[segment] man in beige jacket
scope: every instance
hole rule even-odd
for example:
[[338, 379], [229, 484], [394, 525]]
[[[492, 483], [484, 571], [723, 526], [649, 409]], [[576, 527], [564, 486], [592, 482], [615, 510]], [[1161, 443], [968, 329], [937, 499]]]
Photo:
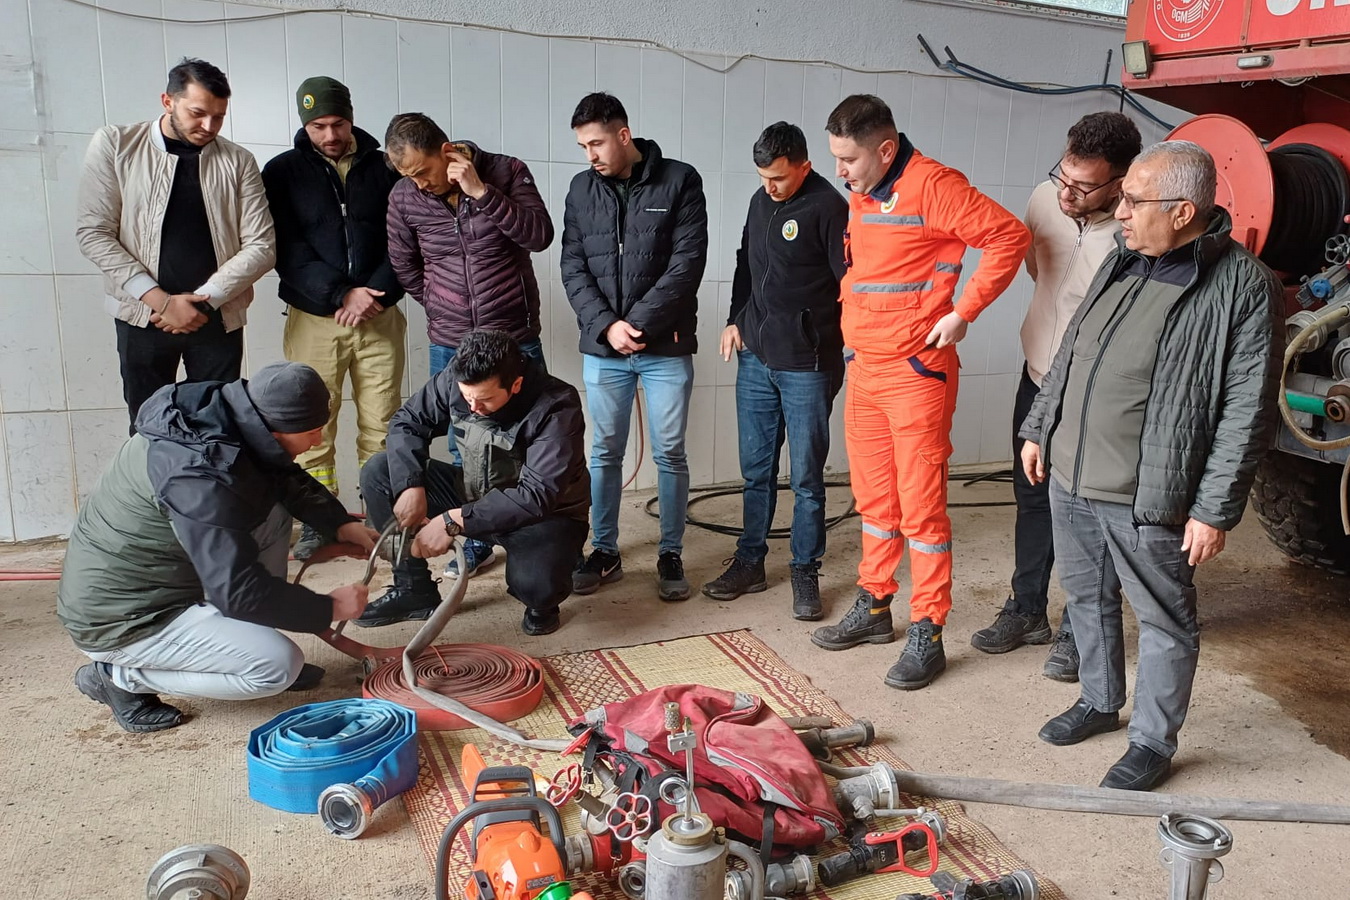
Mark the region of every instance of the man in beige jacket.
[[[1050, 643], [1052, 632], [1047, 619], [1048, 589], [1054, 558], [1048, 483], [1031, 484], [1018, 464], [1024, 441], [1017, 436], [1062, 338], [1102, 261], [1115, 247], [1120, 227], [1113, 214], [1121, 195], [1121, 180], [1142, 145], [1138, 129], [1125, 115], [1113, 112], [1098, 112], [1083, 117], [1070, 129], [1065, 152], [1045, 181], [1033, 190], [1025, 222], [1034, 237], [1024, 265], [1036, 285], [1020, 334], [1026, 361], [1015, 401], [1013, 424], [1014, 493], [1017, 504], [1013, 590], [992, 626], [972, 634], [971, 645], [987, 653], [1005, 653], [1025, 644]], [[1044, 667], [1045, 676], [1059, 681], [1077, 682], [1079, 657], [1066, 615]]]
[[140, 405], [159, 388], [174, 382], [181, 362], [189, 381], [236, 381], [241, 375], [243, 329], [255, 282], [274, 265], [275, 253], [273, 225], [257, 163], [247, 150], [219, 136], [231, 92], [224, 72], [200, 59], [184, 59], [170, 70], [159, 120], [131, 125], [103, 127], [93, 136], [85, 159], [79, 194], [76, 232], [82, 254], [103, 271], [106, 309], [115, 317], [123, 390], [133, 433]]

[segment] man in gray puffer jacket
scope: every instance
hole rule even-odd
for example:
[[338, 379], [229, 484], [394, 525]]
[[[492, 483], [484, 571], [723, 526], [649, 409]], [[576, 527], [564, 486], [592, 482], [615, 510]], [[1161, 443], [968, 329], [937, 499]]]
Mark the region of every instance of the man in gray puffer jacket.
[[1216, 174], [1211, 155], [1192, 142], [1172, 141], [1153, 145], [1135, 159], [1122, 183], [1120, 247], [1105, 260], [1072, 322], [1020, 433], [1025, 440], [1021, 463], [1033, 484], [1044, 480], [1049, 469], [1055, 552], [1080, 655], [1080, 700], [1040, 729], [1042, 741], [1065, 746], [1120, 727], [1118, 713], [1125, 700], [1122, 588], [1139, 622], [1139, 660], [1128, 750], [1100, 782], [1103, 787], [1147, 791], [1166, 779], [1189, 704], [1200, 646], [1194, 568], [1217, 555], [1244, 512], [1258, 459], [1269, 447], [1277, 416], [1280, 285], [1268, 269], [1230, 238], [1231, 218], [1214, 205]]

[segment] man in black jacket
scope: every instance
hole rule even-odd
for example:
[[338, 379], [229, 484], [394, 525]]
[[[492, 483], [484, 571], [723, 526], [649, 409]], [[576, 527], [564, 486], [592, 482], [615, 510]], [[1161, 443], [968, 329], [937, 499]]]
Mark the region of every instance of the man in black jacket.
[[[584, 421], [578, 391], [524, 356], [518, 344], [505, 331], [474, 331], [463, 337], [449, 366], [406, 402], [390, 423], [387, 452], [375, 455], [362, 471], [362, 490], [370, 517], [381, 529], [394, 517], [405, 527], [419, 528], [408, 560], [394, 569], [395, 586], [369, 606], [357, 625], [374, 626], [428, 617], [441, 601], [425, 560], [448, 552], [455, 534], [502, 545], [507, 551], [505, 578], [508, 592], [526, 605], [522, 628], [527, 635], [546, 635], [560, 628], [559, 605], [571, 592], [571, 573], [586, 536], [590, 492], [583, 447]], [[464, 467], [429, 459], [430, 441], [454, 431]]]
[[78, 648], [95, 662], [78, 670], [75, 684], [83, 694], [110, 707], [117, 722], [128, 732], [152, 732], [180, 725], [181, 711], [160, 701], [158, 693], [223, 700], [248, 699], [315, 687], [324, 670], [304, 663], [300, 647], [275, 629], [313, 633], [360, 614], [366, 605], [367, 586], [355, 583], [322, 595], [286, 580], [286, 556], [292, 516], [370, 551], [375, 535], [349, 518], [340, 502], [293, 461], [317, 443], [329, 410], [328, 390], [314, 369], [295, 363], [273, 363], [245, 381], [181, 383], [160, 389], [140, 408], [134, 436], [124, 444], [80, 511], [69, 541], [58, 592], [57, 614]]
[[[399, 407], [404, 366], [405, 317], [396, 304], [404, 293], [389, 263], [386, 220], [389, 193], [399, 177], [388, 168], [376, 138], [355, 126], [349, 89], [334, 79], [318, 75], [303, 81], [295, 95], [302, 127], [295, 135], [294, 148], [270, 160], [262, 174], [276, 228], [278, 247], [276, 269], [280, 279], [279, 296], [289, 305], [284, 334], [285, 357], [318, 370], [334, 399], [321, 444], [299, 457], [299, 465], [336, 495], [338, 491], [335, 441], [344, 382], [349, 374], [357, 420], [357, 459], [360, 466], [382, 449], [389, 419]], [[296, 559], [305, 559], [333, 537], [306, 525], [292, 552]]]
[[1100, 783], [1102, 787], [1148, 791], [1167, 778], [1188, 708], [1199, 654], [1195, 568], [1216, 556], [1243, 514], [1258, 461], [1268, 449], [1277, 415], [1274, 401], [1279, 382], [1280, 286], [1272, 272], [1231, 238], [1231, 218], [1215, 204], [1216, 166], [1208, 152], [1190, 141], [1166, 141], [1144, 150], [1127, 170], [1115, 216], [1122, 224], [1118, 247], [1102, 264], [1068, 328], [1021, 430], [1023, 471], [1033, 485], [1049, 479], [1055, 556], [1080, 657], [1080, 700], [1044, 725], [1038, 736], [1052, 745], [1069, 745], [1118, 728], [1126, 685], [1121, 593], [1128, 599], [1139, 625], [1138, 663], [1128, 749]]
[[786, 436], [789, 445], [794, 506], [791, 530], [793, 616], [810, 622], [823, 616], [817, 577], [826, 542], [824, 467], [829, 450], [832, 404], [842, 384], [844, 371], [838, 283], [845, 270], [843, 236], [848, 216], [848, 203], [810, 164], [805, 137], [796, 125], [780, 121], [766, 128], [754, 146], [753, 157], [764, 187], [752, 196], [734, 275], [730, 315], [720, 341], [723, 360], [737, 352], [736, 399], [741, 472], [744, 479], [742, 533], [729, 569], [703, 588], [704, 595], [724, 601], [767, 589], [764, 564], [776, 504], [779, 456]]
[[579, 324], [584, 379], [593, 430], [591, 465], [594, 550], [573, 578], [575, 593], [588, 594], [623, 576], [618, 543], [618, 523], [623, 461], [638, 382], [643, 383], [653, 460], [657, 466], [661, 533], [658, 551], [658, 594], [662, 600], [686, 600], [690, 593], [681, 558], [689, 485], [685, 438], [693, 379], [692, 355], [696, 350], [697, 290], [705, 268], [708, 242], [706, 205], [700, 177], [690, 165], [663, 157], [656, 143], [633, 137], [621, 101], [606, 93], [593, 93], [581, 99], [570, 122], [592, 168], [573, 177], [566, 201], [561, 257], [562, 280]]

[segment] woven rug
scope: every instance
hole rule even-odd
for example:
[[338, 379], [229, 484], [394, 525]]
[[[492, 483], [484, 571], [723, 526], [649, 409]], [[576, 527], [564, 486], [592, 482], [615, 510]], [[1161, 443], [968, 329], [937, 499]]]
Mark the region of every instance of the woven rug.
[[[651, 644], [562, 655], [543, 659], [546, 684], [544, 699], [534, 712], [513, 725], [535, 738], [569, 738], [564, 724], [589, 710], [666, 684], [695, 683], [758, 695], [781, 716], [824, 715], [843, 725], [854, 720], [836, 703], [748, 631], [735, 631]], [[549, 776], [574, 758], [522, 749], [476, 729], [453, 732], [425, 732], [420, 735], [421, 761], [419, 783], [403, 797], [428, 859], [434, 862], [437, 843], [446, 824], [467, 801], [467, 789], [458, 767], [463, 743], [475, 742], [489, 765], [524, 765]], [[1029, 866], [1001, 845], [989, 830], [970, 818], [958, 802], [912, 796], [910, 807], [921, 805], [936, 809], [946, 820], [949, 835], [940, 851], [940, 868], [959, 878], [988, 879]], [[818, 888], [810, 897], [837, 900], [892, 900], [902, 892], [932, 892], [931, 882], [898, 872], [871, 875], [834, 888]], [[899, 768], [911, 768], [882, 743], [835, 754], [841, 765], [868, 765], [880, 761]], [[591, 891], [598, 900], [624, 900], [617, 885], [589, 875], [572, 878], [573, 886]], [[453, 852], [451, 885], [462, 885], [470, 872], [462, 839]], [[561, 809], [566, 833], [578, 833], [580, 826], [574, 802]], [[1064, 900], [1059, 888], [1037, 875], [1042, 899]], [[847, 849], [841, 841], [821, 848], [819, 857]], [[907, 820], [884, 820], [884, 828], [899, 829]]]

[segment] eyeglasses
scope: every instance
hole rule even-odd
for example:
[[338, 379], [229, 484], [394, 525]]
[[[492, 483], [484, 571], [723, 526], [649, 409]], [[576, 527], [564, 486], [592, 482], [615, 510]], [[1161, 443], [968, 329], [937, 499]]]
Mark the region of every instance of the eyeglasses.
[[1181, 202], [1186, 198], [1166, 198], [1144, 199], [1137, 199], [1127, 194], [1122, 194], [1120, 200], [1120, 205], [1126, 210], [1133, 210], [1138, 204], [1155, 203], [1172, 203]]
[[1124, 176], [1115, 176], [1103, 184], [1087, 188], [1080, 187], [1065, 180], [1060, 173], [1063, 160], [1061, 159], [1052, 169], [1049, 173], [1049, 177], [1059, 190], [1068, 190], [1075, 199], [1084, 200], [1096, 192], [1108, 187]]

